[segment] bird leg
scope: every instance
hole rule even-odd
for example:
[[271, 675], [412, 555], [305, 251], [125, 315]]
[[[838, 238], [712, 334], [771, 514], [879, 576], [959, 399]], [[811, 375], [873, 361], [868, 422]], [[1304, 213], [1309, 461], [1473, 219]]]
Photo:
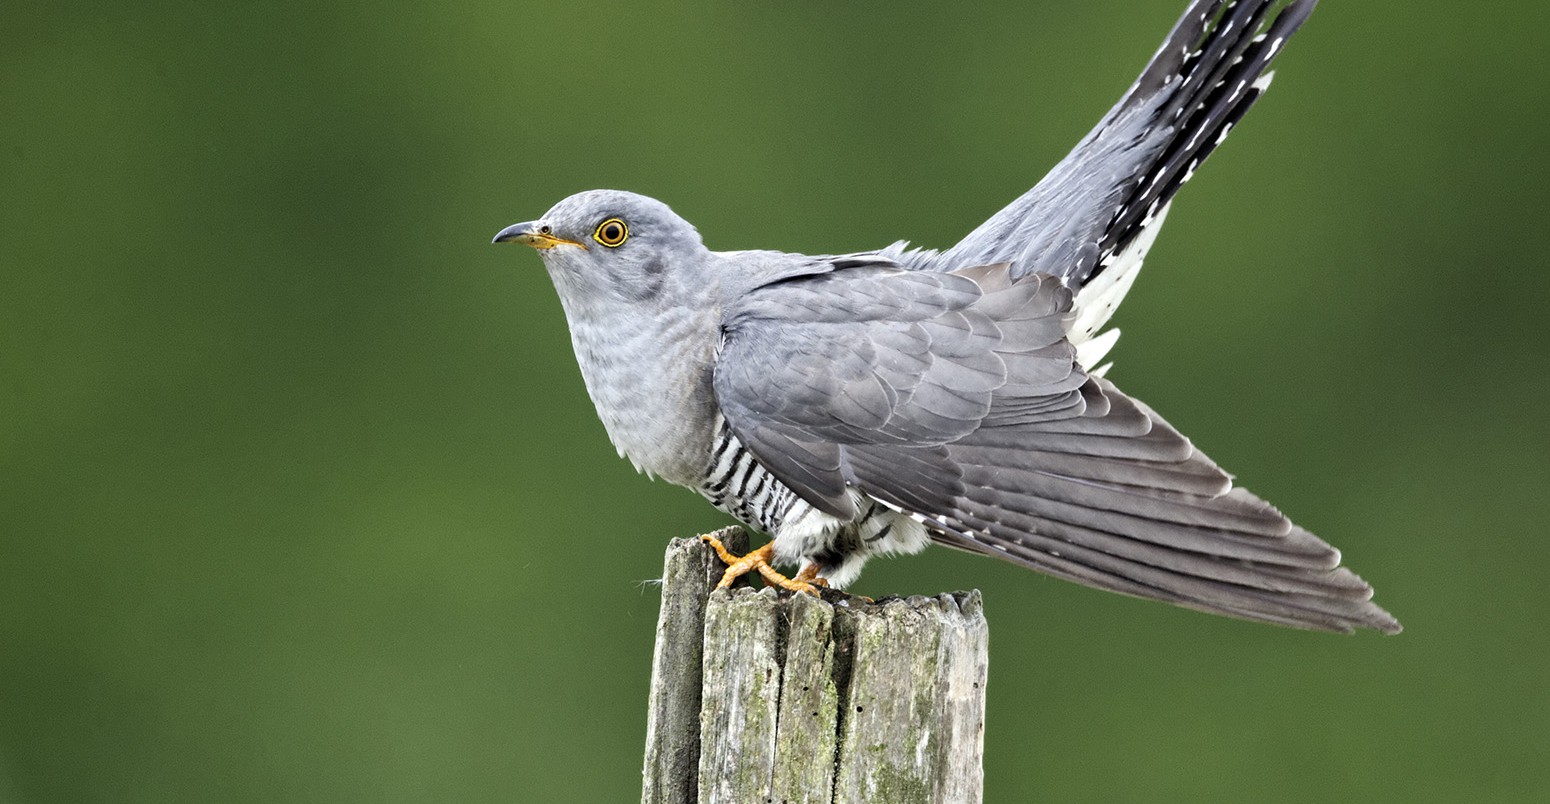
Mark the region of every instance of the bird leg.
[[816, 596], [820, 595], [818, 587], [827, 585], [826, 581], [817, 577], [818, 567], [814, 563], [805, 568], [794, 578], [788, 578], [777, 571], [768, 563], [774, 552], [773, 541], [740, 557], [731, 554], [719, 540], [709, 535], [699, 537], [713, 548], [721, 559], [728, 567], [716, 588], [728, 588], [738, 578], [756, 569], [767, 583], [794, 592], [804, 592]]

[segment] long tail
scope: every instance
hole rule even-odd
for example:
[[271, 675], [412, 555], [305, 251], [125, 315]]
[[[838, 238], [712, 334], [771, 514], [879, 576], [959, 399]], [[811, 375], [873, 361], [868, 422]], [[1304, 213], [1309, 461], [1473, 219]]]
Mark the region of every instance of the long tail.
[[[1014, 278], [1037, 272], [1060, 277], [1078, 288], [1122, 258], [1138, 263], [1145, 251], [1127, 248], [1155, 223], [1178, 190], [1250, 108], [1269, 83], [1268, 66], [1312, 12], [1317, 0], [1194, 0], [1131, 88], [1082, 141], [1033, 188], [1004, 208], [947, 251], [908, 250], [906, 244], [896, 244], [882, 253], [909, 268], [946, 272], [974, 265], [1010, 263]], [[1267, 27], [1265, 22], [1276, 7], [1282, 8]]]
[[1309, 629], [1349, 632], [1362, 627], [1395, 634], [1402, 628], [1396, 619], [1371, 601], [1372, 587], [1340, 565], [1340, 551], [1293, 523], [1272, 506], [1240, 487], [1153, 411], [1098, 377], [1082, 388], [1087, 410], [1079, 417], [1005, 427], [984, 427], [947, 448], [951, 460], [961, 470], [963, 491], [946, 511], [927, 521], [939, 543], [996, 557], [1082, 584], [1213, 613]]
[[[1151, 166], [1132, 187], [1099, 240], [1099, 271], [1140, 232], [1223, 140], [1269, 85], [1273, 74], [1266, 71], [1270, 63], [1313, 11], [1317, 0], [1302, 0], [1287, 6], [1263, 32], [1259, 31], [1275, 0], [1235, 1], [1229, 2], [1198, 48], [1187, 54], [1175, 75], [1181, 81], [1157, 116], [1158, 122], [1166, 125], [1169, 134]], [[1210, 4], [1212, 13], [1219, 2]]]

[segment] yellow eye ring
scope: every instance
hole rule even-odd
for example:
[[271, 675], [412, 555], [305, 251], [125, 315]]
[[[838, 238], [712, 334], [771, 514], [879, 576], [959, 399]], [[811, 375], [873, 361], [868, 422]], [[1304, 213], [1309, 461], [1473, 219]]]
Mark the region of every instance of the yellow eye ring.
[[615, 248], [623, 244], [627, 239], [629, 235], [628, 227], [622, 219], [616, 217], [607, 219], [598, 225], [593, 234], [593, 239], [600, 244], [609, 248]]

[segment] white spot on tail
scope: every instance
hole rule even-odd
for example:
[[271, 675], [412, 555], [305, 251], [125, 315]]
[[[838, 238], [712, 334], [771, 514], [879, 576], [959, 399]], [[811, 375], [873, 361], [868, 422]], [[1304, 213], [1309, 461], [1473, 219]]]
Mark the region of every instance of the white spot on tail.
[[1080, 365], [1085, 369], [1090, 369], [1101, 361], [1109, 352], [1117, 341], [1121, 331], [1115, 328], [1077, 344], [1077, 358]]
[[1146, 255], [1155, 241], [1165, 220], [1170, 205], [1163, 205], [1128, 245], [1105, 262], [1105, 267], [1076, 293], [1073, 303], [1073, 312], [1066, 325], [1067, 338], [1077, 347], [1079, 360], [1084, 369], [1090, 368], [1106, 356], [1118, 338], [1119, 330], [1099, 334], [1132, 286], [1143, 264]]

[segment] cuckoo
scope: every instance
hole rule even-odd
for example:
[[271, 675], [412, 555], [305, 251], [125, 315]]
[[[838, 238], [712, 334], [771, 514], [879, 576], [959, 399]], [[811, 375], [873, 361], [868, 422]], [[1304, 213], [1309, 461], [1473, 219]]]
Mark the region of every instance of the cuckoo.
[[[1104, 360], [1119, 332], [1104, 326], [1135, 280], [1176, 193], [1270, 84], [1268, 67], [1315, 7], [1314, 0], [1193, 1], [1127, 93], [1044, 179], [944, 252], [899, 243], [870, 252], [816, 256], [765, 250], [709, 251], [695, 228], [659, 201], [626, 191], [590, 190], [562, 200], [538, 220], [508, 226], [493, 239], [536, 248], [561, 301], [585, 386], [614, 445], [638, 470], [690, 489], [772, 541], [740, 558], [715, 545], [729, 565], [723, 584], [750, 570], [799, 593], [852, 582], [871, 555], [918, 552], [933, 543], [989, 556], [1089, 586], [1219, 614], [1309, 629], [1400, 631], [1399, 622], [1371, 601], [1372, 587], [1340, 564], [1340, 552], [1243, 488], [1156, 412], [1107, 380]], [[772, 569], [771, 562], [800, 568], [792, 578]]]

